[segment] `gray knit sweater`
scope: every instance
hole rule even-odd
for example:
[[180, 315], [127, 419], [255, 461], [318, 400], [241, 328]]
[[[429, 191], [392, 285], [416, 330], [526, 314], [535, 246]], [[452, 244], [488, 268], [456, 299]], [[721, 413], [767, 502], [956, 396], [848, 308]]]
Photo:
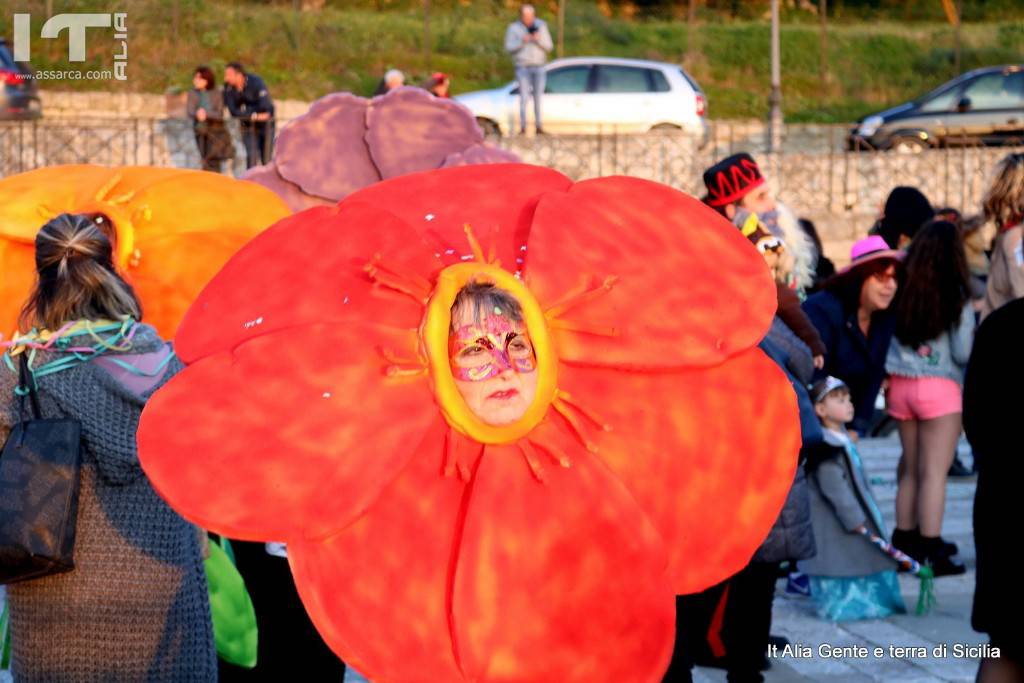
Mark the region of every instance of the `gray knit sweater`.
[[[135, 445], [136, 428], [147, 397], [182, 367], [175, 358], [160, 382], [141, 396], [130, 391], [93, 361], [38, 379], [43, 417], [70, 416], [82, 421], [83, 464], [73, 572], [8, 586], [12, 635], [12, 673], [17, 683], [186, 683], [215, 681], [217, 668], [207, 589], [197, 532], [159, 498], [140, 468]], [[0, 435], [5, 440], [9, 429], [18, 419], [18, 404], [12, 393], [18, 378], [3, 365], [0, 369]], [[150, 326], [138, 327], [130, 353], [158, 352], [165, 344]], [[39, 353], [36, 367], [57, 356]]]

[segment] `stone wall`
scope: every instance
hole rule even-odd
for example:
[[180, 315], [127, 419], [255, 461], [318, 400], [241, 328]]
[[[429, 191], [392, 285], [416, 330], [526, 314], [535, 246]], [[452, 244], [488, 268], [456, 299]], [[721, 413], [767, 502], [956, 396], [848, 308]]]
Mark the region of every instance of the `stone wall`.
[[[185, 118], [186, 92], [169, 92], [163, 95], [154, 94], [54, 91], [44, 90], [39, 91], [45, 118]], [[295, 118], [307, 110], [310, 103], [296, 100], [275, 100], [275, 107], [278, 117], [285, 119]]]
[[[789, 127], [782, 152], [765, 154], [763, 125], [751, 124], [717, 124], [709, 143], [701, 147], [692, 138], [672, 133], [513, 137], [498, 142], [528, 163], [552, 167], [577, 180], [610, 175], [630, 175], [662, 182], [698, 196], [704, 192], [701, 176], [704, 168], [734, 151], [750, 151], [755, 155], [779, 198], [801, 215], [814, 221], [824, 242], [826, 253], [839, 264], [847, 262], [851, 242], [864, 235], [875, 219], [890, 190], [899, 184], [920, 187], [936, 206], [954, 206], [966, 214], [977, 213], [994, 164], [1011, 149], [967, 148], [928, 151], [917, 154], [851, 152], [842, 151], [843, 128], [822, 126]], [[44, 119], [32, 122], [0, 122], [0, 176], [54, 164], [91, 163], [110, 165], [149, 165], [198, 168], [199, 160], [189, 120], [165, 116], [167, 111], [183, 113], [183, 96], [103, 95], [88, 93], [48, 93]], [[245, 169], [245, 155], [239, 141], [237, 122], [229, 121], [236, 141], [236, 158], [229, 172], [239, 176]], [[281, 119], [305, 112], [307, 104], [280, 102]]]

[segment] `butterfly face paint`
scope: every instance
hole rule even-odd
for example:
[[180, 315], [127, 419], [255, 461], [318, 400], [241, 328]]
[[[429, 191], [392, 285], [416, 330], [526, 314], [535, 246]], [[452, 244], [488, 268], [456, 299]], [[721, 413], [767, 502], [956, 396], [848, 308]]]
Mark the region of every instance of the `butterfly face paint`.
[[497, 376], [509, 368], [518, 373], [530, 373], [536, 369], [536, 361], [531, 343], [523, 323], [512, 321], [499, 314], [489, 313], [478, 322], [458, 327], [449, 337], [449, 351], [452, 371], [455, 379], [466, 381], [482, 381]]

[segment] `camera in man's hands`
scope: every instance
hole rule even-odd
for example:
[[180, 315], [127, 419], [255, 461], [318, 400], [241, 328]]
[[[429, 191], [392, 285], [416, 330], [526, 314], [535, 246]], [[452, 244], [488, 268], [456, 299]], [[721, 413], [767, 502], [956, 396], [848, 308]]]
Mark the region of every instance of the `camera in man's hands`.
[[535, 34], [538, 30], [538, 26], [536, 25], [532, 25], [528, 27], [527, 26], [528, 33], [533, 34]]

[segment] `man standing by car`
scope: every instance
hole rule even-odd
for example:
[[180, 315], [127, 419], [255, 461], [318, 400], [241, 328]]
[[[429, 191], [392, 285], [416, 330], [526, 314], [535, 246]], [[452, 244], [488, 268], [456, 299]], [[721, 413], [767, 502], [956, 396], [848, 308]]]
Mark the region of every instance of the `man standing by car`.
[[267, 163], [271, 160], [275, 130], [274, 105], [264, 81], [255, 74], [247, 73], [239, 62], [231, 62], [225, 67], [223, 100], [232, 116], [240, 120], [241, 134], [247, 157], [247, 168]]
[[545, 76], [544, 65], [547, 60], [547, 53], [553, 49], [552, 39], [546, 23], [536, 17], [535, 7], [525, 3], [521, 8], [519, 19], [508, 26], [505, 37], [505, 50], [513, 56], [520, 100], [520, 134], [526, 134], [526, 117], [528, 96], [532, 93], [534, 101], [534, 120], [537, 134], [543, 134], [541, 114], [541, 100], [545, 85]]

